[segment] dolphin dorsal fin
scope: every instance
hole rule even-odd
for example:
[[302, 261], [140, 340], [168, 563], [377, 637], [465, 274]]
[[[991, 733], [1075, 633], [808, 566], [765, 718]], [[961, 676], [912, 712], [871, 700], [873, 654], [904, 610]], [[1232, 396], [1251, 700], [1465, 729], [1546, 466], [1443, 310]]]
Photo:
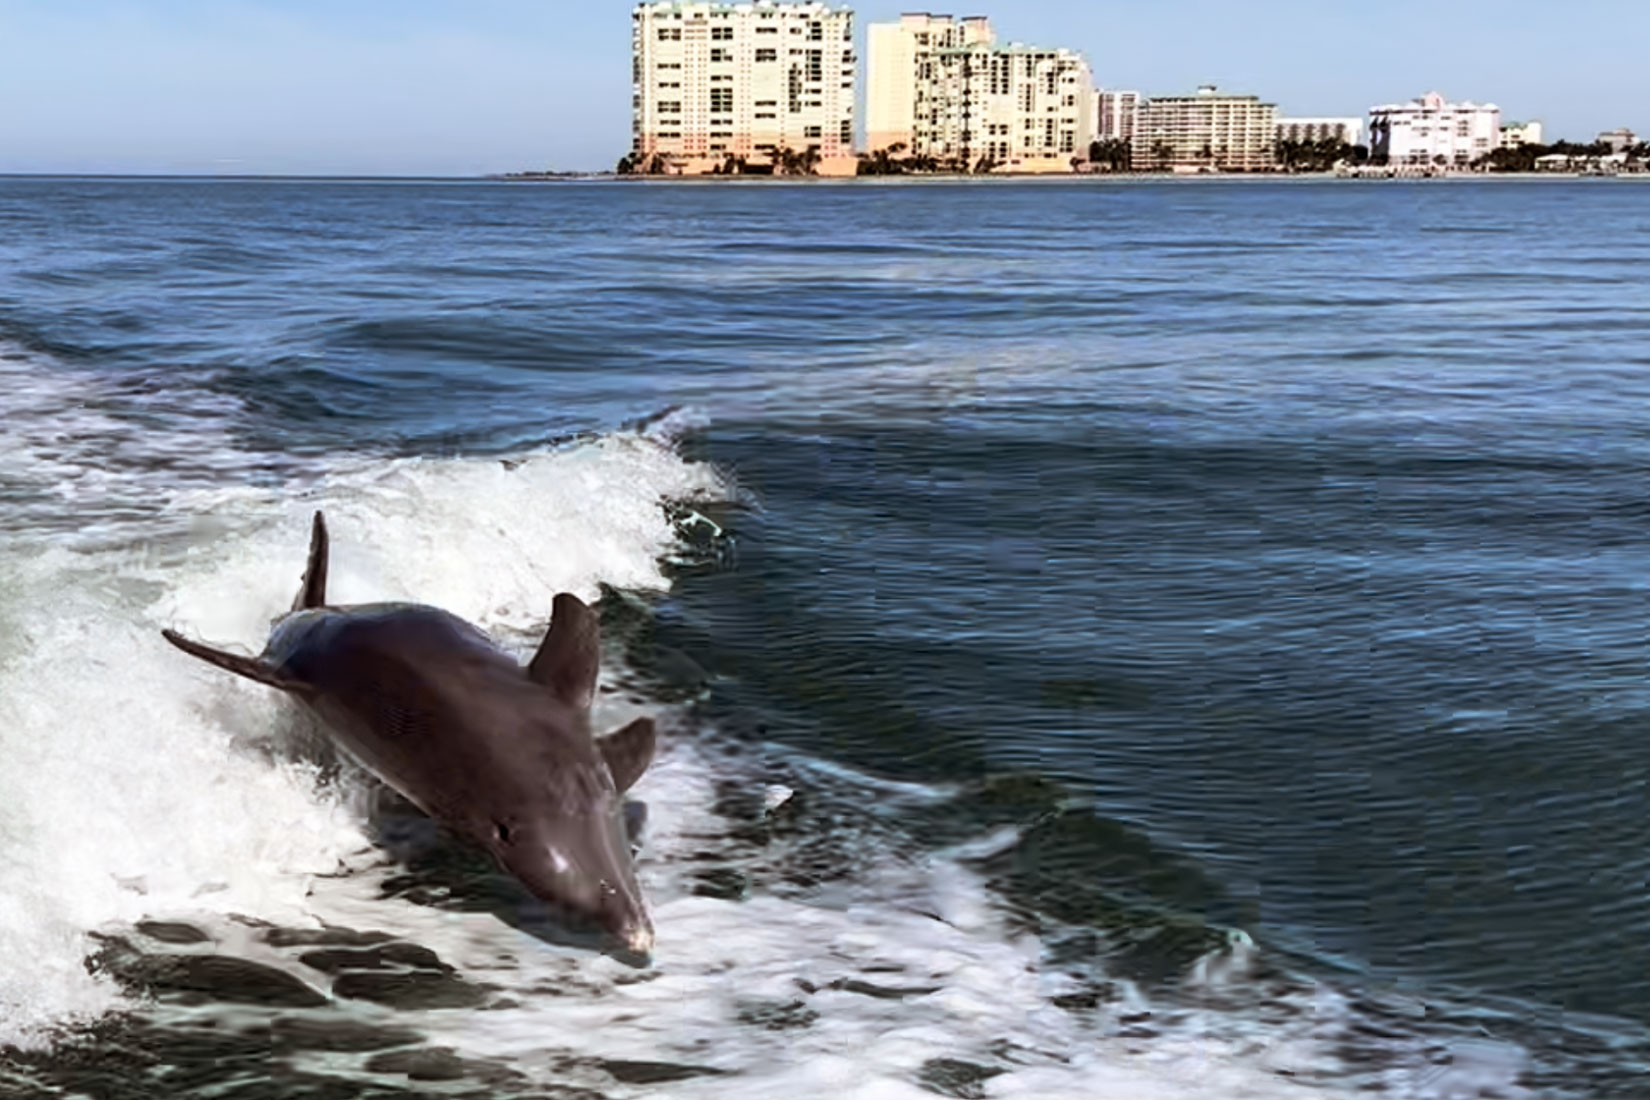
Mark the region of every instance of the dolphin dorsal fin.
[[641, 776], [653, 759], [656, 748], [655, 724], [651, 718], [643, 717], [635, 720], [617, 731], [602, 738], [597, 742], [617, 790], [621, 793], [629, 789]]
[[312, 538], [305, 572], [302, 579], [300, 589], [292, 605], [294, 611], [325, 606], [329, 551], [329, 539], [323, 513], [317, 509], [312, 522]]
[[301, 694], [307, 693], [307, 687], [301, 682], [282, 676], [278, 670], [259, 658], [248, 657], [213, 648], [186, 638], [170, 630], [162, 630], [163, 635], [172, 645], [189, 654], [231, 672], [281, 690]]
[[528, 668], [528, 678], [549, 689], [562, 704], [578, 710], [588, 710], [594, 697], [600, 660], [600, 629], [597, 615], [577, 597], [569, 593], [560, 593], [553, 600], [552, 620], [546, 636]]

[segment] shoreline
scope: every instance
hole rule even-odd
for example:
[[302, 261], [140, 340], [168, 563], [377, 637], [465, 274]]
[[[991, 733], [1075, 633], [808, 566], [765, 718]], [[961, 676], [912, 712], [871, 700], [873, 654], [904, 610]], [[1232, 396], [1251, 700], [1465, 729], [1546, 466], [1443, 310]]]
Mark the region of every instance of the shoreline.
[[660, 183], [694, 185], [862, 185], [885, 186], [958, 184], [1094, 184], [1111, 185], [1222, 182], [1354, 183], [1571, 182], [1650, 182], [1650, 171], [1602, 176], [1580, 172], [1521, 172], [1451, 173], [1429, 176], [1343, 175], [1332, 172], [1273, 172], [1183, 173], [1153, 172], [1054, 173], [926, 173], [876, 176], [666, 175], [618, 175], [608, 172], [543, 174], [419, 175], [143, 174], [121, 173], [0, 173], [0, 181], [50, 182], [55, 181], [120, 182], [399, 184], [521, 184]]

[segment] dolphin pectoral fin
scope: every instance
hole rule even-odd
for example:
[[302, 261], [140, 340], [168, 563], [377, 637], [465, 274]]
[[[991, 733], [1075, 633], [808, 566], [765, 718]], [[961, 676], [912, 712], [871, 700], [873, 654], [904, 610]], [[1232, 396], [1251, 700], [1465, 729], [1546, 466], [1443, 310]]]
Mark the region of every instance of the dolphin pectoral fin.
[[594, 697], [600, 660], [600, 630], [598, 616], [577, 597], [569, 593], [561, 593], [554, 598], [552, 619], [547, 635], [529, 665], [527, 672], [530, 679], [547, 688], [564, 704], [578, 710], [588, 709]]
[[312, 538], [305, 572], [302, 579], [300, 589], [292, 605], [293, 611], [324, 606], [329, 556], [329, 538], [322, 511], [317, 510], [312, 521]]
[[305, 685], [297, 681], [281, 676], [279, 672], [260, 659], [243, 656], [216, 649], [186, 638], [170, 630], [162, 630], [163, 636], [174, 646], [195, 657], [242, 676], [281, 690], [302, 694], [307, 690]]
[[622, 813], [626, 835], [633, 851], [641, 846], [643, 833], [645, 829], [648, 813], [647, 804], [639, 801], [630, 800], [623, 802]]
[[618, 791], [622, 793], [634, 785], [652, 761], [656, 748], [655, 724], [651, 718], [644, 717], [635, 720], [617, 731], [602, 738], [597, 742]]

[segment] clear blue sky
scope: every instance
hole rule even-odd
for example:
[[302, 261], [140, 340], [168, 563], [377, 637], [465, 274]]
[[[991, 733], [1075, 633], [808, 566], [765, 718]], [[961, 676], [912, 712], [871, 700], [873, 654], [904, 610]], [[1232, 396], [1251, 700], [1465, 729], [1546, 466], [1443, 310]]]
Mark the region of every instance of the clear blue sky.
[[[533, 167], [577, 169], [610, 166], [629, 145], [629, 1], [623, 0], [0, 0], [0, 171], [465, 174]], [[1597, 130], [1623, 125], [1650, 132], [1650, 4], [1640, 0], [1385, 0], [1378, 4], [1340, 0], [1019, 0], [988, 2], [953, 11], [989, 14], [1004, 38], [1080, 49], [1102, 85], [1169, 95], [1208, 81], [1275, 100], [1289, 114], [1363, 114], [1371, 104], [1411, 98], [1435, 87], [1449, 97], [1496, 101], [1510, 118], [1542, 117], [1550, 135], [1589, 140]], [[862, 44], [864, 25], [921, 6], [876, 0], [856, 6]]]

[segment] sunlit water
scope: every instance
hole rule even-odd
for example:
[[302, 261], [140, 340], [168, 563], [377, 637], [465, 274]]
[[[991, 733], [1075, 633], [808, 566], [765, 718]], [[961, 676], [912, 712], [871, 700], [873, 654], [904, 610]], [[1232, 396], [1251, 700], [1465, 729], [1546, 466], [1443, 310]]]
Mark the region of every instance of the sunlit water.
[[[0, 180], [0, 1026], [0, 1095], [1039, 1096], [1637, 1096], [1650, 1056], [1646, 641], [1650, 564], [1649, 191], [1630, 183], [1248, 183], [659, 186]], [[650, 806], [641, 869], [660, 939], [645, 971], [567, 944], [511, 883], [338, 763], [291, 705], [165, 647], [162, 626], [255, 649], [295, 590], [314, 508], [332, 522], [336, 600], [417, 599], [447, 607], [530, 653], [558, 590], [600, 598], [608, 644], [599, 726], [655, 712], [666, 730], [661, 757], [635, 791]]]

